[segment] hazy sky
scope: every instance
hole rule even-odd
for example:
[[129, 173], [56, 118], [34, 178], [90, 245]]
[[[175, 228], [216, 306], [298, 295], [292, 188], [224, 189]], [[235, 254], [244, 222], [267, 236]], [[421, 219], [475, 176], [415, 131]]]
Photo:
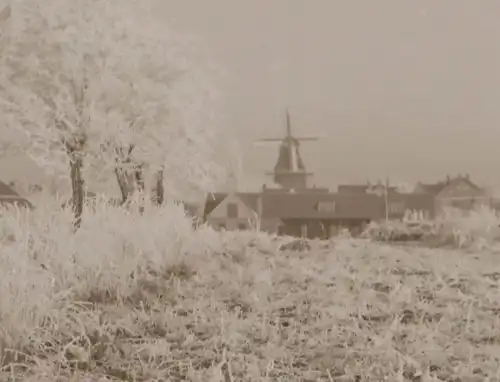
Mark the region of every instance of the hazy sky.
[[257, 138], [280, 136], [284, 133], [284, 109], [289, 107], [296, 135], [322, 135], [322, 141], [303, 144], [303, 156], [308, 169], [317, 173], [316, 184], [323, 185], [379, 179], [387, 174], [396, 180], [432, 180], [459, 172], [468, 173], [482, 183], [500, 182], [500, 0], [391, 0], [368, 1], [364, 0], [209, 0], [165, 0], [164, 21], [181, 31], [199, 36], [228, 73], [228, 80], [221, 89], [227, 99], [226, 109], [228, 128], [243, 141], [245, 169], [251, 181], [260, 183], [265, 179], [261, 174], [273, 168], [277, 154], [277, 146], [253, 147], [251, 142]]
[[252, 147], [249, 142], [260, 137], [279, 136], [283, 133], [284, 108], [289, 106], [296, 135], [324, 135], [322, 142], [303, 143], [303, 156], [309, 169], [317, 172], [317, 183], [335, 184], [339, 182], [373, 180], [388, 174], [399, 180], [437, 179], [448, 173], [467, 172], [481, 182], [496, 182], [500, 177], [500, 0], [471, 1], [467, 0], [382, 0], [378, 1], [352, 0], [246, 0], [168, 1], [167, 20], [180, 29], [203, 36], [207, 44], [233, 77], [228, 86], [230, 127], [245, 141], [245, 168], [253, 178], [273, 166], [277, 153], [274, 147]]

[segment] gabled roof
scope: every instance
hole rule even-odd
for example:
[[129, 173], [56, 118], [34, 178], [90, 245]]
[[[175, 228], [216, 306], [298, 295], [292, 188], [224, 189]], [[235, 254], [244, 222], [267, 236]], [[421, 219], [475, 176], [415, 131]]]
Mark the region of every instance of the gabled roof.
[[209, 215], [229, 194], [227, 193], [211, 193], [207, 195], [205, 202], [204, 210], [203, 215], [205, 217]]
[[441, 181], [433, 184], [427, 184], [420, 182], [418, 184], [422, 190], [426, 193], [436, 196], [440, 194], [444, 189], [459, 182], [465, 182], [474, 189], [480, 191], [484, 191], [483, 189], [471, 181], [468, 176], [463, 176], [459, 175], [459, 176], [452, 178], [446, 179], [445, 181]]
[[448, 185], [444, 182], [439, 182], [434, 184], [429, 184], [419, 183], [419, 185], [423, 192], [436, 196]]
[[0, 196], [19, 196], [15, 190], [4, 182], [0, 181]]
[[[209, 215], [218, 205], [228, 197], [232, 193], [214, 193], [208, 195], [205, 203], [204, 214], [205, 217]], [[249, 208], [254, 211], [257, 211], [257, 206], [260, 193], [250, 192], [237, 192], [233, 194], [238, 198]]]
[[258, 201], [260, 194], [261, 193], [237, 193], [236, 196], [249, 208], [255, 212], [257, 211], [258, 207]]

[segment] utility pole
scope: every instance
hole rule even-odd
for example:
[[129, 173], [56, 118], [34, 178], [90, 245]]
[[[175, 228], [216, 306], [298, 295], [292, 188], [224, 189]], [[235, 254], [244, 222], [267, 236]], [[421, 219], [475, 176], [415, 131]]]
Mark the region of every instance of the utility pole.
[[385, 214], [386, 222], [390, 221], [389, 220], [389, 216], [388, 199], [388, 194], [389, 182], [388, 177], [386, 177], [384, 190], [385, 206]]

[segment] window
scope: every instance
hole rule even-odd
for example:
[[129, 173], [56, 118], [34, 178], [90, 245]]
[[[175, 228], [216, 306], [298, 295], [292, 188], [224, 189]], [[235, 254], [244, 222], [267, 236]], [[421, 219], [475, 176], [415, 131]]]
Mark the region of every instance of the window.
[[318, 203], [317, 208], [318, 212], [325, 213], [331, 213], [335, 212], [335, 202], [333, 201], [323, 201]]
[[227, 204], [227, 217], [232, 218], [237, 218], [238, 216], [238, 205], [235, 203], [231, 203]]

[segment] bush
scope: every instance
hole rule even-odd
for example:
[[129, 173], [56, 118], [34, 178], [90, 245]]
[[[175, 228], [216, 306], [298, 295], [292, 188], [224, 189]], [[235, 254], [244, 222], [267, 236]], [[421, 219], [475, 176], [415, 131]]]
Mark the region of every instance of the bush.
[[500, 219], [496, 211], [486, 206], [482, 206], [472, 210], [467, 211], [456, 209], [448, 209], [435, 221], [439, 231], [439, 236], [443, 244], [452, 244], [456, 247], [463, 248], [492, 248], [498, 244], [500, 237]]
[[377, 241], [400, 242], [410, 242], [421, 241], [435, 234], [435, 227], [433, 223], [425, 221], [417, 222], [387, 221], [389, 222], [374, 222], [370, 223], [363, 233], [362, 237], [371, 239]]
[[405, 222], [400, 221], [376, 222], [370, 223], [362, 235], [362, 237], [376, 241], [399, 242], [417, 242], [432, 246], [450, 246], [454, 248], [469, 248], [473, 249], [492, 248], [500, 241], [500, 218], [494, 210], [486, 207], [481, 207], [476, 209], [468, 211], [456, 209], [446, 209], [435, 221], [427, 221]]

